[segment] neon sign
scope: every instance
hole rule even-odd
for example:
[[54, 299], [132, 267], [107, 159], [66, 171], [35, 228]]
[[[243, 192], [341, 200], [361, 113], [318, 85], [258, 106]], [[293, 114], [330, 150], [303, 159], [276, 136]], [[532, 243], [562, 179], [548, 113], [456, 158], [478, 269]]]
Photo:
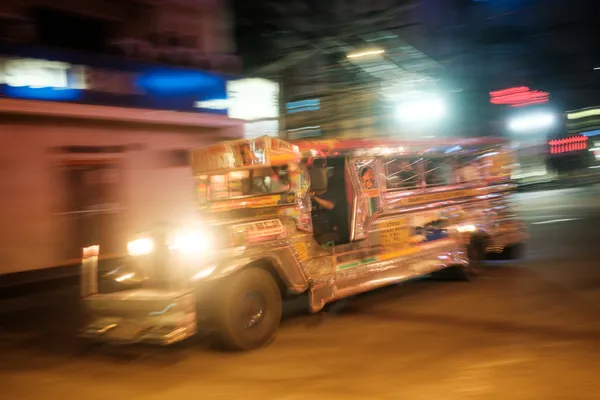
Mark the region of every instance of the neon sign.
[[548, 142], [550, 146], [550, 154], [560, 154], [573, 151], [587, 150], [587, 146], [588, 136], [574, 136], [570, 137], [561, 139], [551, 140]]
[[530, 105], [547, 103], [550, 97], [549, 93], [531, 89], [525, 86], [517, 87], [490, 92], [490, 103], [498, 105], [507, 105], [511, 107], [521, 107]]
[[[137, 64], [119, 60], [108, 62], [94, 58], [87, 59], [77, 54], [42, 55], [38, 58], [31, 58], [29, 48], [8, 47], [8, 55], [0, 55], [0, 96], [22, 99], [54, 101], [68, 101], [87, 104], [134, 107], [148, 109], [160, 109], [184, 111], [197, 111], [216, 114], [226, 115], [229, 105], [227, 98], [227, 78], [210, 72], [173, 67], [161, 67], [145, 64]], [[24, 57], [20, 53], [28, 53]], [[5, 51], [1, 45], [0, 51]]]

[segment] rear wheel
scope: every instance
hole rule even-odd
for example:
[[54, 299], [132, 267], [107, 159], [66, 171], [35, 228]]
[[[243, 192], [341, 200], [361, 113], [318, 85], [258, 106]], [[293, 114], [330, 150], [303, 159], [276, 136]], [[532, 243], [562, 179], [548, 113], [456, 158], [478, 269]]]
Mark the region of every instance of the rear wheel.
[[515, 244], [509, 245], [505, 247], [500, 255], [499, 254], [500, 259], [505, 260], [515, 260], [519, 259], [523, 256], [525, 248], [524, 249], [525, 246], [521, 243], [517, 243]]
[[433, 274], [435, 278], [443, 280], [468, 281], [475, 277], [479, 268], [485, 260], [486, 252], [486, 246], [484, 238], [473, 238], [466, 249], [468, 260], [468, 265], [464, 265], [450, 266]]
[[280, 290], [273, 276], [265, 270], [258, 268], [248, 268], [223, 281], [219, 291], [218, 304], [215, 317], [218, 340], [226, 349], [242, 351], [256, 349], [267, 345], [272, 341], [280, 323], [282, 311], [282, 300]]

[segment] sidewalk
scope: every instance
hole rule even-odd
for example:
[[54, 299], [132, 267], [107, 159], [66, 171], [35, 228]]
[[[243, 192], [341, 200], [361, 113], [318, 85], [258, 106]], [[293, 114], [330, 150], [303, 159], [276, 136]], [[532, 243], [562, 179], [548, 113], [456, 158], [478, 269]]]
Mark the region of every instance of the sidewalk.
[[42, 309], [59, 305], [69, 304], [74, 301], [78, 302], [79, 287], [75, 285], [65, 285], [50, 289], [46, 288], [23, 295], [0, 299], [0, 315], [3, 319], [11, 314], [18, 314], [26, 311], [30, 312], [37, 309]]
[[51, 268], [42, 270], [30, 271], [25, 273], [9, 274], [0, 276], [0, 300], [22, 297], [37, 293], [41, 291], [47, 291], [69, 286], [77, 285], [79, 282], [79, 265], [73, 265], [75, 266]]

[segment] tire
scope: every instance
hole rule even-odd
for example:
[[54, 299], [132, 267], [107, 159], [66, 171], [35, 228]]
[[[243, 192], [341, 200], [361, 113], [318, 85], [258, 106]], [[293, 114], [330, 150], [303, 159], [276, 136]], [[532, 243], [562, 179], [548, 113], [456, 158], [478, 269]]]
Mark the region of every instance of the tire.
[[467, 247], [466, 250], [468, 258], [468, 266], [451, 266], [436, 272], [434, 275], [435, 279], [457, 281], [469, 281], [476, 277], [479, 269], [483, 264], [486, 258], [486, 241], [482, 238], [473, 238]]
[[435, 280], [446, 281], [470, 281], [474, 275], [471, 272], [469, 267], [458, 266], [454, 265], [455, 266], [449, 266], [441, 270], [435, 272], [431, 275]]
[[282, 310], [282, 299], [279, 287], [273, 276], [266, 270], [259, 268], [249, 268], [239, 272], [224, 280], [220, 286], [215, 318], [217, 340], [226, 350], [247, 351], [263, 347], [272, 342], [281, 320]]
[[502, 260], [516, 260], [521, 259], [523, 255], [525, 250], [525, 246], [521, 243], [517, 243], [515, 244], [509, 245], [505, 247], [499, 257]]
[[483, 265], [486, 259], [486, 241], [482, 238], [473, 238], [467, 247], [467, 253], [469, 264], [470, 269], [475, 270]]

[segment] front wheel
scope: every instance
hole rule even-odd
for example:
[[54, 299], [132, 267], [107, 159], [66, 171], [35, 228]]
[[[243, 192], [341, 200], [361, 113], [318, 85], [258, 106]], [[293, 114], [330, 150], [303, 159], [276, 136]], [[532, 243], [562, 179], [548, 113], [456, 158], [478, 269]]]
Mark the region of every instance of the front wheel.
[[469, 265], [471, 269], [475, 269], [481, 266], [485, 262], [486, 256], [486, 245], [484, 239], [479, 238], [471, 240], [471, 241], [467, 247], [467, 253]]
[[258, 268], [248, 268], [231, 276], [223, 281], [218, 296], [218, 303], [215, 317], [218, 340], [226, 349], [244, 351], [256, 349], [265, 346], [272, 341], [280, 323], [282, 312], [282, 300], [280, 290], [273, 276], [265, 270]]
[[512, 244], [505, 247], [499, 257], [502, 260], [517, 260], [522, 258], [524, 254], [525, 246], [521, 243], [515, 243], [517, 244]]

